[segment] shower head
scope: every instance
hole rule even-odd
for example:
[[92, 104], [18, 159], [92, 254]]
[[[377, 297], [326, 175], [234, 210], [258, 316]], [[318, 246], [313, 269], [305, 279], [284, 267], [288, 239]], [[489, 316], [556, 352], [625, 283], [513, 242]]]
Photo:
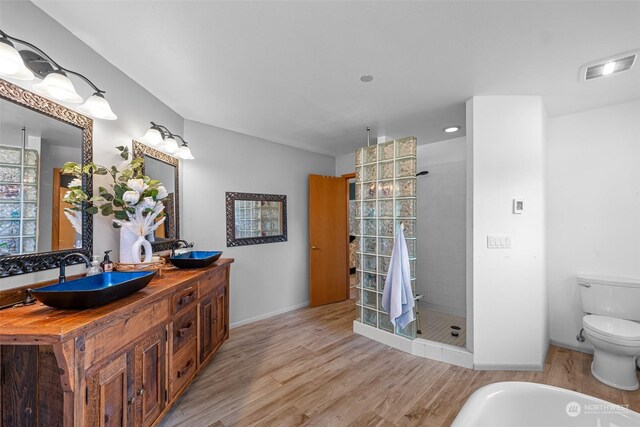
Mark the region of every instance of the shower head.
[[416, 175], [416, 177], [425, 175], [429, 174], [429, 171], [425, 171], [427, 170], [419, 172]]

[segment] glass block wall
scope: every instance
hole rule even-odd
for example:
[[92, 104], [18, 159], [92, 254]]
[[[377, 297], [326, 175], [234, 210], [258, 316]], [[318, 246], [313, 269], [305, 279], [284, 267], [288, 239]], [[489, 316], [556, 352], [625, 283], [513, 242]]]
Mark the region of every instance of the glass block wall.
[[396, 232], [402, 222], [405, 226], [405, 233], [410, 259], [413, 295], [415, 295], [416, 259], [416, 219], [417, 215], [416, 188], [416, 162], [417, 140], [413, 137], [409, 137], [361, 148], [356, 151], [356, 181], [355, 230], [358, 244], [357, 277], [358, 275], [357, 298], [358, 321], [385, 331], [413, 339], [416, 333], [415, 320], [403, 330], [393, 327], [386, 312], [382, 308], [382, 296]]
[[37, 249], [38, 193], [39, 155], [37, 151], [14, 146], [0, 146], [0, 255], [34, 253]]

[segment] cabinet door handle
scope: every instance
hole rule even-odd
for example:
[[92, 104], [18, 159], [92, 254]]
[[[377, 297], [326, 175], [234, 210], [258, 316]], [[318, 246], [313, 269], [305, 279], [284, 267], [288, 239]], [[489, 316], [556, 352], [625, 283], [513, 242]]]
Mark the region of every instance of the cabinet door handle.
[[181, 305], [185, 304], [190, 301], [193, 296], [194, 296], [195, 292], [192, 292], [187, 295], [181, 297], [179, 301], [179, 305]]
[[183, 368], [177, 372], [177, 378], [180, 378], [186, 374], [190, 368], [192, 364], [193, 361], [194, 360], [190, 359], [184, 368]]
[[184, 336], [190, 329], [194, 324], [195, 323], [192, 319], [188, 324], [183, 327], [178, 329], [177, 332], [177, 336], [180, 338]]

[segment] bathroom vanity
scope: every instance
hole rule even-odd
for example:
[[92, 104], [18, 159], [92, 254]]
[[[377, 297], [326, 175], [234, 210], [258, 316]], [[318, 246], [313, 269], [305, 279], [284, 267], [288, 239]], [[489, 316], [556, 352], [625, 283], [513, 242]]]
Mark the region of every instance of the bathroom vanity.
[[209, 267], [195, 270], [164, 270], [161, 278], [156, 277], [146, 288], [127, 297], [104, 306], [86, 310], [60, 310], [37, 304], [0, 311], [0, 351], [2, 374], [0, 407], [2, 426], [111, 426], [147, 426], [157, 424], [199, 371], [204, 368], [229, 335], [228, 312], [230, 266], [234, 259], [221, 259]]

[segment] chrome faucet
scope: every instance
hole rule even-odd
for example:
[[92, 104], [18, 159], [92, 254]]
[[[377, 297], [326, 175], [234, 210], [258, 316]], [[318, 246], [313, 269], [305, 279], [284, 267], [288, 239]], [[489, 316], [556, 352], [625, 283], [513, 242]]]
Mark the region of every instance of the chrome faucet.
[[190, 243], [185, 240], [183, 240], [179, 239], [179, 240], [174, 241], [171, 246], [171, 257], [175, 256], [175, 250], [180, 248], [181, 245], [184, 248], [191, 248], [195, 247], [193, 242]]
[[65, 269], [68, 259], [75, 257], [81, 258], [85, 263], [88, 269], [91, 265], [91, 262], [88, 257], [80, 253], [72, 253], [65, 256], [61, 259], [60, 264], [59, 283], [65, 283], [66, 279]]

